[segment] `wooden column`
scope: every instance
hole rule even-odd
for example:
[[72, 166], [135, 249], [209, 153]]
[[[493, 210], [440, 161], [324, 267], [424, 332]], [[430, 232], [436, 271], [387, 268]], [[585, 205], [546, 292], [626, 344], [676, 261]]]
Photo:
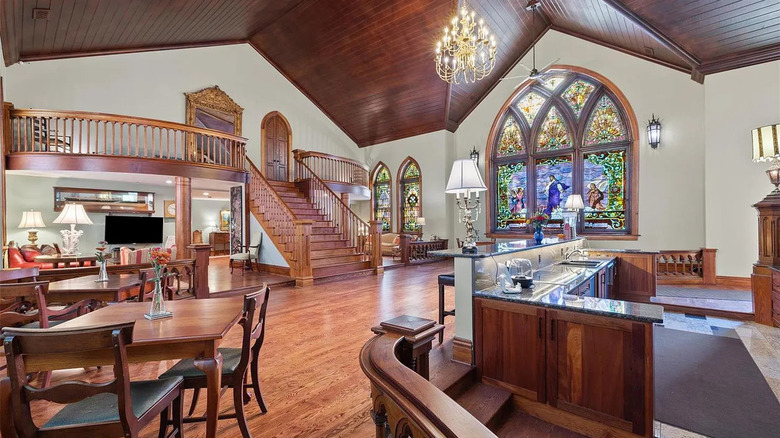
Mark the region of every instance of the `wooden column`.
[[294, 255], [295, 253], [295, 267], [291, 266], [291, 276], [295, 278], [296, 286], [304, 286], [313, 284], [313, 278], [311, 258], [311, 232], [313, 220], [297, 220], [295, 223], [296, 227]]
[[177, 259], [183, 259], [190, 258], [190, 250], [188, 249], [191, 242], [191, 182], [190, 178], [184, 177], [175, 177], [175, 200], [176, 206], [175, 229], [175, 239], [177, 250]]
[[191, 244], [186, 247], [194, 254], [195, 264], [195, 280], [194, 290], [195, 298], [200, 299], [205, 298], [209, 298], [209, 284], [208, 280], [209, 256], [212, 248], [210, 244]]
[[371, 254], [370, 253], [371, 261], [371, 267], [374, 268], [374, 272], [378, 275], [384, 273], [383, 263], [381, 243], [382, 225], [381, 221], [374, 220], [370, 222], [370, 237], [369, 235]]
[[410, 262], [410, 246], [411, 236], [408, 234], [400, 234], [401, 243], [400, 241], [401, 257], [401, 261], [407, 266]]
[[704, 284], [713, 285], [717, 283], [716, 276], [716, 255], [717, 249], [707, 248], [702, 248], [702, 259], [703, 271], [702, 275]]

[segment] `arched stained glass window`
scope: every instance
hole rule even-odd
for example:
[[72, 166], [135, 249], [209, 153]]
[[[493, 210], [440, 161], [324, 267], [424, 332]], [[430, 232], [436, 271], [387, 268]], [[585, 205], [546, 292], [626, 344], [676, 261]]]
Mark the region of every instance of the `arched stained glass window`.
[[422, 216], [422, 177], [419, 165], [413, 158], [409, 157], [400, 165], [399, 178], [400, 198], [399, 202], [401, 223], [400, 228], [400, 233], [420, 233], [421, 227], [417, 222], [417, 218]]
[[524, 221], [531, 213], [546, 212], [551, 218], [547, 227], [560, 230], [563, 226], [563, 207], [571, 194], [580, 194], [586, 207], [578, 212], [578, 233], [586, 235], [637, 235], [636, 200], [636, 151], [634, 145], [637, 136], [635, 115], [623, 96], [609, 81], [595, 73], [579, 70], [549, 70], [540, 81], [532, 81], [513, 95], [496, 118], [501, 122], [491, 133], [488, 147], [490, 222], [489, 229], [498, 237], [516, 234], [526, 235], [532, 233]]
[[373, 210], [373, 219], [382, 222], [382, 232], [390, 232], [392, 228], [392, 184], [390, 172], [386, 165], [380, 162], [375, 168], [373, 174], [372, 198]]

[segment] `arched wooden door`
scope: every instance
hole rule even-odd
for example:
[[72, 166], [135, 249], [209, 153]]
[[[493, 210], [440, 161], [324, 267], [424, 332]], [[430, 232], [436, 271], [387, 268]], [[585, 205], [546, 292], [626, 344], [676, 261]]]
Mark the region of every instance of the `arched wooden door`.
[[288, 181], [288, 172], [290, 140], [290, 130], [289, 125], [283, 116], [277, 111], [266, 116], [263, 122], [264, 140], [264, 149], [263, 153], [266, 179], [280, 181]]

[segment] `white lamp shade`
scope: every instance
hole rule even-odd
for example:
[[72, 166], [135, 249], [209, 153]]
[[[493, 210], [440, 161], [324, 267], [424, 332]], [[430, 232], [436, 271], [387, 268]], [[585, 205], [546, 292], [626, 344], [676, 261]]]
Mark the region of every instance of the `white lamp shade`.
[[564, 208], [574, 210], [580, 210], [585, 208], [582, 196], [578, 194], [571, 194], [567, 199], [564, 205]]
[[752, 130], [753, 156], [753, 161], [756, 162], [780, 160], [780, 146], [778, 146], [778, 130], [780, 125], [769, 125]]
[[18, 227], [21, 228], [45, 228], [46, 226], [42, 219], [41, 212], [31, 210], [23, 212], [23, 215], [20, 223]]
[[417, 217], [416, 220], [416, 224], [419, 225], [426, 225], [426, 222], [424, 217]]
[[86, 214], [83, 205], [79, 204], [71, 203], [65, 205], [59, 216], [53, 221], [54, 223], [75, 224], [83, 224], [92, 225], [93, 223]]
[[480, 174], [476, 163], [470, 159], [459, 159], [454, 162], [448, 182], [445, 191], [447, 193], [465, 193], [469, 191], [478, 192], [488, 190]]

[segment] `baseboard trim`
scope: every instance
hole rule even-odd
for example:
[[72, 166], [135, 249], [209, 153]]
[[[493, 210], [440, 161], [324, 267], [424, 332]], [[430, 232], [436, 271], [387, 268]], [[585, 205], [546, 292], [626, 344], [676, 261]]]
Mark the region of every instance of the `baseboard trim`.
[[695, 315], [710, 316], [720, 318], [733, 319], [737, 320], [750, 321], [754, 319], [754, 313], [747, 313], [713, 309], [676, 305], [659, 302], [652, 302], [651, 304], [662, 306], [666, 312], [667, 311], [682, 313], [686, 313]]
[[254, 268], [261, 272], [266, 272], [279, 275], [290, 276], [290, 268], [284, 266], [272, 265], [261, 263], [254, 263]]
[[716, 284], [724, 286], [737, 287], [747, 290], [751, 290], [751, 281], [750, 277], [724, 276], [716, 276]]
[[453, 360], [469, 365], [473, 365], [472, 341], [462, 338], [454, 337], [453, 342]]

